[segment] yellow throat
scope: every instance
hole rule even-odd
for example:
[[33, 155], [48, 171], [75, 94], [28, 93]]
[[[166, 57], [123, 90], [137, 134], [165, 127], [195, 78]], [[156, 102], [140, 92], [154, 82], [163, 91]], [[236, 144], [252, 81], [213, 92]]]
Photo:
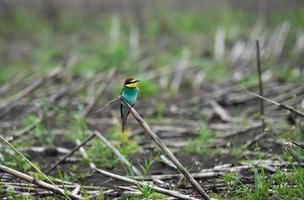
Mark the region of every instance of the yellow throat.
[[127, 87], [132, 88], [136, 88], [138, 85], [138, 83], [136, 82], [134, 83], [126, 84]]

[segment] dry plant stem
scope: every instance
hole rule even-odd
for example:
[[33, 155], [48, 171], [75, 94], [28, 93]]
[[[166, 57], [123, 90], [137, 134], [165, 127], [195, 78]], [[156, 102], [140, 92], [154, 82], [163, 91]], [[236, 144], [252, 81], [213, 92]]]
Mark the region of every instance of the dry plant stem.
[[0, 169], [5, 172], [21, 179], [29, 182], [46, 189], [52, 191], [56, 193], [65, 196], [66, 194], [69, 198], [74, 199], [82, 199], [82, 197], [71, 193], [60, 188], [59, 188], [40, 180], [38, 180], [26, 174], [25, 174], [13, 169], [0, 164]]
[[160, 158], [162, 162], [171, 168], [175, 170], [177, 170], [177, 167], [173, 164], [171, 160], [169, 160], [166, 156], [162, 155], [161, 154]]
[[[259, 92], [261, 96], [264, 96], [263, 91], [263, 90], [262, 73], [261, 68], [260, 51], [259, 40], [256, 40], [256, 54], [257, 64], [257, 68], [259, 83]], [[264, 103], [262, 99], [260, 99], [260, 115], [262, 127], [262, 132], [264, 132], [264, 130], [266, 127], [264, 116]]]
[[95, 134], [92, 133], [92, 134], [88, 136], [85, 140], [71, 150], [71, 151], [58, 161], [52, 166], [48, 169], [46, 173], [48, 174], [55, 169], [56, 169], [57, 166], [63, 162], [69, 157], [72, 155], [79, 149], [90, 141], [95, 137]]
[[[132, 177], [133, 179], [138, 180], [145, 180], [150, 181], [155, 179], [162, 180], [179, 179], [185, 176], [181, 175], [182, 174], [171, 174], [171, 173], [169, 174], [151, 175], [149, 175], [145, 177], [139, 176], [141, 177]], [[191, 175], [196, 178], [198, 179], [211, 178], [218, 177], [223, 175], [227, 172], [223, 170], [222, 171], [218, 170], [211, 169], [208, 171], [204, 172], [192, 173]], [[212, 170], [214, 171], [211, 171]]]
[[170, 159], [176, 166], [179, 170], [189, 181], [196, 190], [201, 194], [204, 199], [209, 200], [210, 198], [206, 192], [204, 190], [198, 183], [184, 167], [176, 158], [174, 155], [160, 139], [150, 128], [146, 122], [143, 119], [137, 112], [134, 108], [129, 105], [123, 98], [120, 98], [122, 103], [128, 108], [134, 117], [145, 131], [161, 149], [162, 150], [163, 150]]
[[267, 131], [263, 131], [263, 132], [255, 137], [251, 140], [247, 141], [247, 143], [242, 147], [245, 149], [249, 147], [256, 142], [267, 135]]
[[126, 159], [112, 144], [100, 133], [98, 131], [94, 131], [94, 134], [109, 148], [119, 159], [119, 160], [132, 170], [137, 176], [142, 176], [142, 173]]
[[102, 112], [104, 109], [113, 104], [119, 100], [120, 100], [121, 97], [119, 95], [118, 97], [114, 99], [98, 110], [95, 112]]
[[[81, 154], [84, 159], [89, 160], [88, 154], [87, 154], [86, 150], [82, 147], [81, 146], [79, 150]], [[90, 160], [89, 165], [91, 169], [97, 168], [96, 167], [96, 165], [92, 162]], [[79, 145], [81, 144], [80, 140], [76, 140], [76, 144]]]
[[137, 181], [133, 179], [125, 177], [108, 172], [100, 169], [95, 168], [92, 170], [96, 173], [109, 177], [125, 182], [133, 184], [139, 187], [140, 186], [147, 186], [155, 191], [166, 195], [175, 197], [179, 199], [190, 200], [198, 200], [197, 198], [189, 197], [191, 196], [181, 194], [177, 192], [168, 190], [166, 189], [155, 186], [152, 185], [144, 182]]
[[265, 97], [250, 91], [249, 90], [245, 88], [246, 91], [250, 94], [259, 98], [263, 100], [271, 103], [283, 109], [288, 110], [299, 116], [304, 117], [304, 113], [295, 109], [292, 107], [288, 105], [280, 103], [271, 99]]
[[[0, 138], [7, 144], [16, 152], [28, 163], [41, 175], [47, 180], [56, 188], [59, 190], [60, 188], [57, 187], [49, 177], [48, 177], [35, 165], [27, 158], [17, 149], [10, 143], [4, 138], [0, 135]], [[63, 195], [65, 195], [64, 192]]]
[[221, 119], [222, 120], [225, 122], [231, 122], [232, 120], [232, 118], [224, 108], [215, 101], [213, 100], [212, 100], [209, 102], [210, 104], [213, 108], [216, 114], [217, 113]]

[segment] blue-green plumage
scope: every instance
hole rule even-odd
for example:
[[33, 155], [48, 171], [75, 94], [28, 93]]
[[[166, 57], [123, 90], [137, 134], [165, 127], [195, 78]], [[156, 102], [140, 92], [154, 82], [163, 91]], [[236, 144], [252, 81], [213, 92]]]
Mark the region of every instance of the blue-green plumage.
[[[121, 92], [121, 96], [133, 107], [135, 105], [137, 98], [138, 94], [138, 90], [136, 86], [129, 87], [128, 85], [134, 83], [138, 82], [138, 80], [132, 79], [127, 79], [123, 88]], [[126, 125], [128, 116], [130, 112], [127, 107], [122, 104], [120, 106], [122, 125], [122, 132], [124, 132], [125, 126]]]

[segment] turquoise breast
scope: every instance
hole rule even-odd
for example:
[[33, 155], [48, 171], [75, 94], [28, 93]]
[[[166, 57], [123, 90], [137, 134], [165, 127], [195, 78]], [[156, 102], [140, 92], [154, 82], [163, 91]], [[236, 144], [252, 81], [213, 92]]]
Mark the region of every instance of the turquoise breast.
[[132, 88], [124, 87], [122, 91], [122, 94], [121, 94], [124, 99], [131, 105], [134, 105], [136, 102], [138, 93], [138, 89], [136, 88]]

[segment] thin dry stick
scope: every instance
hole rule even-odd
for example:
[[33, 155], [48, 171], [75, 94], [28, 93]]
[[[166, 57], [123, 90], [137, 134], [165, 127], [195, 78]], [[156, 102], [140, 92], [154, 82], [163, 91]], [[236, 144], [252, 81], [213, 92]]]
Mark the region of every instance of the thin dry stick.
[[[83, 147], [82, 148], [81, 146], [79, 150], [83, 158], [87, 160], [90, 160], [88, 155], [86, 151]], [[89, 164], [90, 168], [92, 169], [96, 168], [96, 165], [94, 163], [90, 161]], [[81, 144], [80, 140], [76, 140], [76, 144], [79, 145]]]
[[304, 113], [295, 109], [292, 107], [288, 105], [280, 103], [271, 99], [265, 97], [250, 91], [248, 89], [244, 88], [248, 93], [259, 98], [264, 100], [265, 101], [269, 102], [283, 109], [288, 110], [294, 113], [299, 116], [304, 117]]
[[[260, 51], [259, 40], [256, 40], [256, 54], [257, 64], [257, 68], [259, 83], [259, 92], [261, 96], [265, 96], [263, 94], [263, 90], [262, 75], [261, 68]], [[262, 132], [264, 132], [264, 130], [266, 127], [264, 116], [264, 102], [261, 98], [260, 100], [260, 115], [262, 127]]]
[[256, 142], [267, 135], [267, 131], [263, 131], [262, 133], [254, 137], [252, 140], [248, 140], [245, 144], [245, 145], [241, 147], [245, 149], [249, 147]]
[[184, 167], [176, 158], [174, 155], [168, 148], [160, 139], [150, 128], [146, 122], [143, 119], [137, 112], [134, 108], [129, 105], [123, 98], [120, 98], [122, 103], [128, 108], [134, 117], [145, 131], [153, 140], [166, 154], [170, 159], [176, 166], [179, 170], [189, 181], [196, 190], [202, 195], [204, 199], [209, 200], [210, 198], [206, 192], [204, 190], [198, 183]]
[[104, 106], [95, 112], [97, 113], [98, 112], [102, 112], [104, 109], [113, 104], [119, 100], [120, 100], [121, 97], [119, 96], [117, 97], [108, 103]]
[[100, 133], [98, 131], [94, 131], [94, 133], [108, 148], [118, 157], [121, 162], [127, 165], [127, 167], [128, 167], [138, 176], [142, 176], [142, 173], [126, 159], [112, 144]]
[[166, 195], [175, 197], [179, 199], [190, 200], [198, 200], [197, 198], [191, 197], [187, 195], [184, 195], [174, 191], [172, 191], [162, 188], [143, 182], [137, 181], [133, 179], [125, 177], [108, 172], [97, 168], [94, 168], [93, 171], [102, 175], [116, 179], [122, 181], [133, 184], [139, 187], [140, 186], [147, 186], [155, 191]]
[[84, 116], [88, 116], [88, 115], [92, 110], [96, 104], [97, 102], [100, 98], [107, 87], [108, 83], [107, 81], [111, 81], [113, 77], [116, 73], [117, 70], [115, 68], [113, 71], [112, 69], [104, 80], [102, 85], [101, 85], [96, 93], [96, 97], [92, 97], [90, 100], [90, 101], [87, 106], [84, 113]]
[[[27, 162], [40, 174], [47, 180], [56, 188], [59, 190], [61, 189], [59, 188], [54, 184], [52, 180], [51, 180], [36, 166], [29, 160], [17, 149], [10, 143], [4, 138], [0, 135], [0, 138], [6, 143], [16, 152]], [[65, 193], [62, 194], [65, 195]]]
[[48, 174], [55, 169], [57, 169], [55, 168], [69, 157], [75, 153], [79, 148], [85, 145], [95, 137], [95, 134], [92, 133], [92, 134], [88, 136], [85, 140], [71, 150], [71, 151], [58, 161], [52, 166], [47, 170], [46, 174]]
[[46, 189], [54, 192], [61, 195], [66, 196], [66, 194], [69, 198], [74, 199], [82, 199], [82, 197], [69, 192], [62, 189], [55, 185], [52, 185], [45, 182], [32, 177], [28, 175], [13, 169], [6, 166], [0, 164], [0, 169], [5, 172], [21, 179], [29, 182]]
[[160, 155], [160, 157], [161, 161], [171, 168], [174, 168], [172, 169], [177, 170], [177, 167], [173, 164], [171, 160], [170, 160], [164, 155]]

